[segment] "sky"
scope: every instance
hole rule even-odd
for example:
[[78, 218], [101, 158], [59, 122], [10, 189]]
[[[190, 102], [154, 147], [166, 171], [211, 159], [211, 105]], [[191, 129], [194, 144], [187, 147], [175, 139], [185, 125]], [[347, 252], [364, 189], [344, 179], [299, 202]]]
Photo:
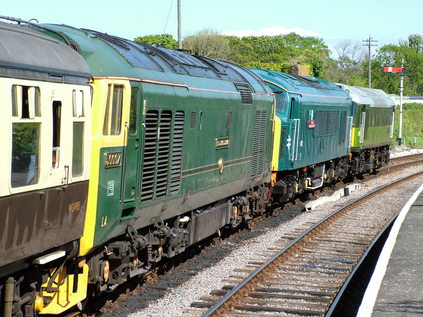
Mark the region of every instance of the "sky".
[[[387, 44], [397, 44], [401, 40], [406, 40], [410, 34], [423, 34], [423, 0], [355, 0], [351, 1], [335, 0], [233, 0], [181, 0], [182, 8], [182, 36], [191, 35], [207, 28], [223, 34], [243, 36], [248, 35], [276, 35], [294, 32], [304, 36], [314, 36], [322, 39], [331, 48], [342, 40], [350, 40], [361, 45], [370, 36], [376, 41], [373, 50]], [[25, 20], [36, 19], [41, 23], [56, 23], [91, 29], [130, 39], [139, 36], [168, 33], [177, 38], [177, 0], [127, 0], [123, 1], [91, 0], [54, 1], [50, 0], [17, 0], [13, 1], [3, 1], [0, 8], [0, 15], [16, 17]]]

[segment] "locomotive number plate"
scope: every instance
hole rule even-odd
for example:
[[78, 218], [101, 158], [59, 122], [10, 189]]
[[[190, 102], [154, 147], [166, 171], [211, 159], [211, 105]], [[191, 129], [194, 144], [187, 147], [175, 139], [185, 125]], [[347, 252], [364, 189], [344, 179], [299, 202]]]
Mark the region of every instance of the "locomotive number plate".
[[120, 152], [108, 152], [110, 153], [105, 153], [105, 168], [110, 168], [117, 167], [121, 165], [121, 161], [122, 153]]

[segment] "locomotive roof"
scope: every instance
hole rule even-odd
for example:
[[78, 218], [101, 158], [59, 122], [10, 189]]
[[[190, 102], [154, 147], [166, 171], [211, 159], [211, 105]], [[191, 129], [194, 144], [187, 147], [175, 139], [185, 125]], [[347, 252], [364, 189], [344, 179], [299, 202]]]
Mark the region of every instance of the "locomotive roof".
[[315, 77], [307, 77], [287, 74], [279, 72], [259, 69], [251, 69], [253, 71], [269, 83], [277, 86], [287, 92], [307, 96], [338, 97], [343, 97], [348, 98], [349, 96], [337, 85]]
[[364, 105], [368, 105], [371, 107], [391, 107], [395, 106], [394, 100], [386, 94], [383, 90], [379, 89], [364, 88], [364, 87], [349, 86], [342, 84], [337, 84], [346, 92], [351, 96], [353, 102]]
[[0, 22], [0, 76], [15, 77], [50, 81], [69, 82], [77, 82], [81, 81], [86, 83], [87, 79], [90, 75], [89, 69], [84, 59], [67, 45], [50, 37], [46, 36], [39, 32], [32, 30], [25, 26]]
[[[157, 80], [169, 80], [169, 75], [174, 74], [191, 76], [229, 81], [237, 83], [247, 83], [261, 91], [266, 90], [260, 78], [248, 70], [230, 63], [205, 57], [192, 55], [181, 52], [138, 43], [133, 41], [87, 29], [79, 29], [64, 25], [44, 25], [48, 28], [60, 33], [74, 43], [78, 50], [86, 59], [94, 76], [104, 76], [139, 77]], [[173, 76], [172, 82], [178, 81]]]

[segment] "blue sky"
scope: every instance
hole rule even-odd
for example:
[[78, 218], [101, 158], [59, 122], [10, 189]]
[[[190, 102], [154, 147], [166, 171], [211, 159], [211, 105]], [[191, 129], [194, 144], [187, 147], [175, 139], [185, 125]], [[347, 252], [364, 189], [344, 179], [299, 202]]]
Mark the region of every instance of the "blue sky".
[[[323, 39], [327, 45], [332, 46], [338, 42], [347, 39], [360, 43], [371, 35], [373, 39], [378, 40], [379, 47], [385, 44], [397, 44], [400, 39], [406, 39], [411, 34], [423, 34], [423, 0], [356, 0], [352, 1], [332, 0], [258, 0], [182, 0], [182, 32], [184, 37], [206, 28], [227, 34], [242, 35], [268, 35], [283, 34], [294, 31], [302, 35], [316, 36]], [[124, 1], [92, 0], [54, 1], [49, 0], [2, 1], [0, 15], [18, 17], [25, 19], [35, 18], [41, 23], [62, 23], [78, 27], [88, 28], [131, 39], [141, 35], [168, 33], [177, 36], [177, 19], [176, 14], [177, 0], [128, 0]]]

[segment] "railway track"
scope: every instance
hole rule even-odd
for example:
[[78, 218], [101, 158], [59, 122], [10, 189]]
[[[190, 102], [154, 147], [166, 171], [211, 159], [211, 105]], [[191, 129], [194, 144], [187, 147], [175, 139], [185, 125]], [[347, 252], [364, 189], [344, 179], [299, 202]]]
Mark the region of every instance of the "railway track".
[[378, 173], [379, 174], [385, 174], [396, 171], [400, 169], [406, 168], [420, 163], [423, 163], [423, 153], [419, 154], [415, 154], [407, 156], [391, 159], [389, 165], [381, 169]]
[[203, 297], [201, 301], [194, 302], [191, 306], [197, 308], [210, 308], [202, 315], [206, 317], [217, 316], [270, 316], [280, 314], [310, 316], [319, 316], [330, 315], [352, 274], [357, 268], [368, 251], [378, 238], [397, 216], [398, 208], [391, 208], [382, 204], [381, 195], [395, 195], [397, 187], [406, 182], [423, 175], [422, 171], [379, 188], [335, 211], [311, 227], [281, 250], [277, 252], [267, 261], [250, 262], [249, 268], [241, 269], [232, 276], [232, 283], [219, 290], [215, 290], [207, 297]]
[[[149, 287], [152, 287], [155, 294], [159, 291], [155, 287], [155, 282], [153, 282], [159, 278], [155, 269], [140, 279], [138, 278], [129, 282], [131, 285], [127, 284], [116, 290], [112, 294], [108, 294], [97, 300], [91, 301], [88, 304], [82, 312], [76, 312], [70, 313], [65, 317], [88, 316], [96, 316], [108, 312], [112, 307], [114, 311], [118, 310], [119, 305], [125, 305], [125, 303], [127, 296], [137, 296], [130, 293], [139, 293], [141, 287], [143, 293], [148, 292]], [[423, 154], [404, 157], [391, 159], [390, 165], [386, 168], [382, 170], [381, 174], [390, 173], [402, 168], [415, 164], [423, 163]], [[206, 301], [194, 303], [194, 306], [199, 307], [210, 307], [212, 303], [217, 301], [217, 299], [227, 294], [229, 290], [233, 288], [233, 285], [230, 285], [221, 290], [216, 290], [212, 292], [210, 297]], [[299, 231], [295, 233], [292, 233], [285, 239], [290, 241], [296, 238], [303, 231]], [[240, 269], [237, 278], [244, 278], [247, 271], [244, 269]], [[328, 195], [331, 191], [330, 187], [317, 192], [320, 194]], [[148, 299], [139, 299], [139, 301], [144, 303], [140, 307], [148, 305], [147, 303]], [[251, 264], [251, 267], [257, 268], [261, 263], [256, 262]], [[166, 269], [159, 269], [163, 272], [158, 274], [161, 275], [168, 270]], [[256, 219], [250, 224], [254, 227], [255, 222], [260, 220]], [[292, 203], [295, 205], [300, 204], [300, 202], [299, 201]], [[285, 208], [284, 210], [274, 211], [278, 213], [284, 212]], [[337, 188], [342, 187], [342, 184], [338, 184]], [[314, 287], [315, 291], [320, 288]], [[271, 252], [276, 252], [276, 249]], [[165, 291], [163, 288], [163, 295]], [[183, 263], [185, 260], [181, 260]]]
[[415, 153], [417, 154], [413, 154], [399, 157], [389, 159], [391, 163], [398, 162], [408, 161], [412, 160], [413, 161], [422, 160], [423, 158], [423, 153]]

